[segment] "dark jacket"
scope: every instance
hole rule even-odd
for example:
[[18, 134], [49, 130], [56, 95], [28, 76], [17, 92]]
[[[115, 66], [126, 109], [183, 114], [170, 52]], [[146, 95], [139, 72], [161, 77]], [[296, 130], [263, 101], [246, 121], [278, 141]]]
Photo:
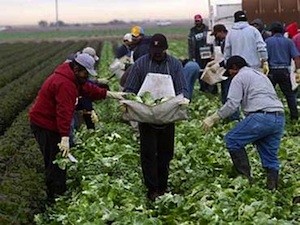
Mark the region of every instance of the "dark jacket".
[[207, 45], [207, 43], [206, 38], [207, 40], [208, 27], [204, 24], [202, 24], [200, 28], [199, 28], [195, 26], [191, 28], [188, 37], [188, 47], [189, 59], [196, 59], [197, 63], [199, 61], [200, 57], [199, 48]]

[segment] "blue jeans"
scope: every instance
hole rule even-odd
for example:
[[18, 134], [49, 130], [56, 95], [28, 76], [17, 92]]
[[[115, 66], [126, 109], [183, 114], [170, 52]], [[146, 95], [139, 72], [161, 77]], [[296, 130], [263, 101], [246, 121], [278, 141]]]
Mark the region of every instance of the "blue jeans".
[[240, 122], [230, 131], [226, 134], [225, 138], [226, 146], [229, 151], [238, 151], [244, 148], [247, 144], [251, 143], [255, 144], [259, 153], [261, 159], [262, 167], [270, 169], [279, 170], [278, 150], [280, 145], [280, 141], [283, 134], [285, 122], [285, 118], [283, 114], [279, 115], [274, 113], [273, 114], [257, 113], [250, 113], [245, 119]]
[[193, 61], [188, 61], [190, 62], [187, 62], [183, 69], [184, 76], [187, 84], [188, 92], [189, 96], [188, 97], [191, 101], [193, 92], [195, 82], [199, 77], [200, 68], [198, 64], [199, 63], [197, 63]]

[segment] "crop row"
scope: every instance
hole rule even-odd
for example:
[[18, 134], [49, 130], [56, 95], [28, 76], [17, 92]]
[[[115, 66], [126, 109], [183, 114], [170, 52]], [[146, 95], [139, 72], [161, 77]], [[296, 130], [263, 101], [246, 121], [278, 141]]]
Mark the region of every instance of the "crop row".
[[[223, 141], [224, 135], [233, 127], [234, 123], [221, 122], [209, 132], [205, 132], [201, 127], [203, 118], [215, 111], [222, 104], [217, 96], [199, 93], [197, 83], [193, 100], [189, 107], [190, 117], [188, 121], [176, 123], [175, 156], [171, 162], [169, 180], [170, 192], [157, 199], [154, 203], [150, 203], [145, 196], [146, 191], [143, 184], [141, 168], [139, 158], [138, 139], [130, 126], [120, 120], [120, 110], [118, 102], [111, 100], [107, 100], [94, 104], [101, 122], [93, 133], [83, 128], [77, 135], [80, 144], [71, 152], [80, 162], [68, 166], [68, 190], [66, 194], [57, 200], [55, 205], [44, 213], [36, 216], [34, 221], [38, 224], [111, 224], [115, 225], [150, 224], [190, 225], [197, 224], [251, 224], [255, 225], [274, 224], [300, 224], [300, 205], [292, 205], [292, 198], [300, 184], [298, 180], [300, 158], [298, 153], [299, 137], [290, 135], [299, 132], [299, 122], [295, 124], [288, 123], [286, 129], [279, 152], [279, 157], [281, 161], [281, 174], [279, 190], [273, 192], [265, 189], [266, 176], [260, 162], [258, 154], [253, 145], [246, 146], [250, 161], [255, 182], [251, 187], [244, 178], [232, 176], [231, 170], [232, 164], [228, 153]], [[184, 57], [183, 48], [179, 42], [170, 42], [171, 53]], [[112, 58], [103, 55], [100, 66], [106, 76], [110, 73], [105, 69]], [[106, 53], [112, 55], [105, 44]], [[116, 86], [112, 85], [114, 91]]]
[[[12, 225], [27, 224], [32, 224], [33, 216], [45, 208], [45, 199], [44, 168], [42, 156], [32, 135], [28, 121], [28, 112], [29, 106], [24, 103], [25, 109], [15, 109], [17, 116], [12, 124], [0, 138], [0, 172], [1, 176], [0, 183], [0, 224], [8, 224]], [[73, 52], [78, 51], [87, 45], [95, 48], [100, 53], [102, 45], [99, 41], [83, 41], [75, 43], [67, 42], [62, 45], [52, 42], [53, 48], [57, 48], [57, 44], [59, 48], [53, 57], [49, 57], [47, 61], [43, 63], [43, 67], [33, 68], [31, 73], [29, 72], [23, 75], [21, 80], [17, 82], [18, 79], [1, 89], [6, 94], [2, 96], [8, 95], [14, 99], [18, 99], [24, 101], [23, 97], [24, 93], [13, 94], [19, 89], [27, 89], [32, 91], [26, 92], [27, 96], [35, 97], [36, 93], [44, 79], [49, 75], [58, 64], [64, 60], [66, 56]], [[17, 105], [17, 101], [12, 100]], [[33, 100], [28, 99], [29, 103]], [[10, 111], [10, 108], [5, 109]], [[12, 87], [16, 89], [11, 90]]]

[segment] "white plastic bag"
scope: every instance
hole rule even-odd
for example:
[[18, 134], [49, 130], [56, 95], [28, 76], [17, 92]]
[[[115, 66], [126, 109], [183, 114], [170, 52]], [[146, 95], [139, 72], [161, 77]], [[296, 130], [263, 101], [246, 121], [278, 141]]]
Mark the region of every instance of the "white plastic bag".
[[212, 61], [206, 66], [202, 74], [201, 79], [202, 80], [207, 83], [211, 85], [213, 85], [217, 83], [227, 79], [228, 78], [222, 75], [225, 73], [226, 69], [222, 67], [219, 67], [214, 73], [210, 68], [213, 63], [212, 62], [216, 63], [220, 63], [216, 61]]

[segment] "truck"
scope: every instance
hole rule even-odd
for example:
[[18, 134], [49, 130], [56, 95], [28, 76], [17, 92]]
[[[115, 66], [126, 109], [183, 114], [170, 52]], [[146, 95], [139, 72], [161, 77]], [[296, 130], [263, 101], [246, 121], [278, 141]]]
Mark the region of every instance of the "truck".
[[247, 13], [248, 21], [252, 21], [254, 19], [258, 18], [262, 19], [265, 24], [271, 24], [272, 22], [279, 21], [287, 25], [293, 22], [297, 22], [300, 26], [300, 0], [242, 0], [242, 9]]

